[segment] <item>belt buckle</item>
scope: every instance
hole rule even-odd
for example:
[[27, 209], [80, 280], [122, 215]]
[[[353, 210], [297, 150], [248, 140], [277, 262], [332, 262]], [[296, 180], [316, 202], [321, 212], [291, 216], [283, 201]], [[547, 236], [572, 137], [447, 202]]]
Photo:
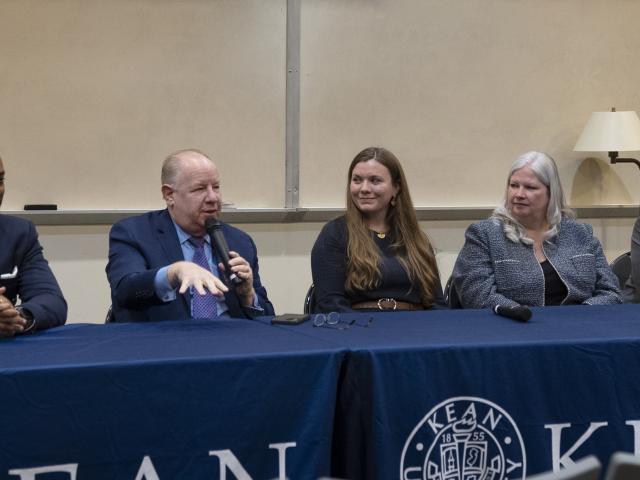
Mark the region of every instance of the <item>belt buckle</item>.
[[381, 310], [396, 310], [397, 306], [397, 301], [393, 298], [382, 298], [377, 301], [378, 309]]

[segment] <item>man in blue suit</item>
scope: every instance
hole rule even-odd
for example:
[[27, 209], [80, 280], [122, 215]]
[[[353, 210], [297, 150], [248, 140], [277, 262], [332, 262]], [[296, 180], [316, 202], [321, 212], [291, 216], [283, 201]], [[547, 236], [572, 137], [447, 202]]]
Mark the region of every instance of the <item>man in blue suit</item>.
[[[43, 254], [34, 225], [30, 221], [7, 215], [0, 215], [0, 337], [9, 337], [64, 324], [67, 316], [67, 305], [56, 280]], [[3, 199], [5, 188], [4, 184], [5, 174], [3, 163], [0, 157], [0, 205]]]
[[[225, 317], [251, 318], [262, 315], [274, 315], [274, 310], [260, 281], [256, 247], [252, 239], [244, 232], [227, 224], [222, 224], [222, 231], [230, 249], [230, 272], [226, 272], [218, 254], [211, 246], [211, 241], [205, 229], [205, 220], [218, 217], [222, 207], [219, 172], [213, 161], [205, 154], [197, 150], [190, 149], [176, 152], [166, 157], [162, 169], [162, 194], [168, 208], [121, 220], [112, 227], [109, 239], [109, 258], [106, 271], [111, 288], [113, 320], [117, 322], [133, 322]], [[237, 286], [228, 286], [223, 279], [232, 272], [243, 281]]]

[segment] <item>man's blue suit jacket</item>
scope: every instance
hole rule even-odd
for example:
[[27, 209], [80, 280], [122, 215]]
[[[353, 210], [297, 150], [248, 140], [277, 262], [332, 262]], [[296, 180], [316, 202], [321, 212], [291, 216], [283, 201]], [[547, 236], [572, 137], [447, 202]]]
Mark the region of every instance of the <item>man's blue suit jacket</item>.
[[[116, 322], [135, 322], [189, 319], [191, 317], [190, 294], [178, 295], [174, 301], [164, 302], [155, 295], [154, 278], [159, 269], [175, 262], [184, 260], [182, 251], [175, 227], [166, 209], [124, 219], [112, 226], [109, 239], [109, 259], [106, 270], [111, 289], [113, 315]], [[249, 263], [253, 271], [254, 288], [260, 305], [264, 310], [260, 315], [274, 315], [274, 309], [260, 280], [256, 246], [250, 236], [235, 227], [222, 223], [222, 230], [230, 249], [235, 251]], [[250, 318], [258, 314], [255, 309], [242, 307], [232, 286], [224, 296], [231, 317]]]
[[15, 305], [19, 296], [21, 306], [32, 314], [35, 320], [34, 329], [40, 330], [64, 324], [67, 316], [67, 305], [57, 282], [43, 254], [34, 225], [29, 221], [20, 218], [7, 215], [0, 215], [0, 274], [11, 274], [15, 267], [19, 268], [15, 279], [0, 279], [0, 285], [7, 288], [4, 295]]

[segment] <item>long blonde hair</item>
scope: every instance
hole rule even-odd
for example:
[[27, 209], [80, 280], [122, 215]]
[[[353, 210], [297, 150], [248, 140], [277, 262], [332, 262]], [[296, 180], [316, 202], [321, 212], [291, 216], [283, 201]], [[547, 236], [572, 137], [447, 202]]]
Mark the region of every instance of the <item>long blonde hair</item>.
[[378, 286], [381, 278], [380, 267], [380, 252], [372, 237], [365, 218], [352, 199], [350, 192], [350, 186], [353, 170], [358, 163], [374, 160], [386, 167], [390, 173], [393, 184], [399, 188], [398, 193], [387, 211], [387, 220], [393, 240], [391, 248], [406, 272], [412, 284], [418, 286], [422, 304], [427, 307], [433, 305], [439, 281], [439, 274], [432, 246], [427, 236], [419, 227], [405, 176], [399, 161], [395, 155], [384, 148], [371, 147], [363, 150], [356, 155], [349, 168], [347, 181], [346, 220], [348, 240], [347, 254], [348, 260], [345, 287], [346, 291], [352, 293], [357, 290], [371, 290]]

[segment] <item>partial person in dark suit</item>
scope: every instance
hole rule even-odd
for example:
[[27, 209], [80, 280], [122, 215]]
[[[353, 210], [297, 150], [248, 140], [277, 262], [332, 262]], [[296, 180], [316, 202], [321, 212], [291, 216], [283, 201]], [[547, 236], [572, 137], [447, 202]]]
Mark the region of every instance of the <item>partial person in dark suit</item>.
[[[67, 316], [67, 305], [57, 282], [43, 254], [34, 225], [30, 221], [7, 215], [0, 215], [0, 337], [9, 337], [64, 324]], [[5, 173], [2, 159], [0, 159], [0, 205], [2, 202], [5, 189]]]
[[109, 240], [109, 259], [106, 270], [111, 289], [113, 315], [116, 322], [131, 322], [226, 317], [252, 318], [257, 316], [274, 314], [274, 309], [260, 280], [256, 247], [252, 239], [243, 231], [223, 223], [222, 230], [230, 249], [230, 268], [243, 282], [236, 286], [227, 286], [224, 280], [229, 272], [225, 272], [218, 253], [212, 250], [210, 240], [205, 228], [205, 220], [219, 217], [222, 206], [219, 171], [213, 161], [204, 153], [193, 149], [177, 151], [168, 156], [163, 163], [161, 178], [161, 189], [167, 208], [122, 220], [112, 227]]
[[635, 221], [632, 233], [630, 254], [631, 268], [630, 275], [625, 284], [621, 286], [623, 299], [625, 303], [640, 303], [640, 217]]

